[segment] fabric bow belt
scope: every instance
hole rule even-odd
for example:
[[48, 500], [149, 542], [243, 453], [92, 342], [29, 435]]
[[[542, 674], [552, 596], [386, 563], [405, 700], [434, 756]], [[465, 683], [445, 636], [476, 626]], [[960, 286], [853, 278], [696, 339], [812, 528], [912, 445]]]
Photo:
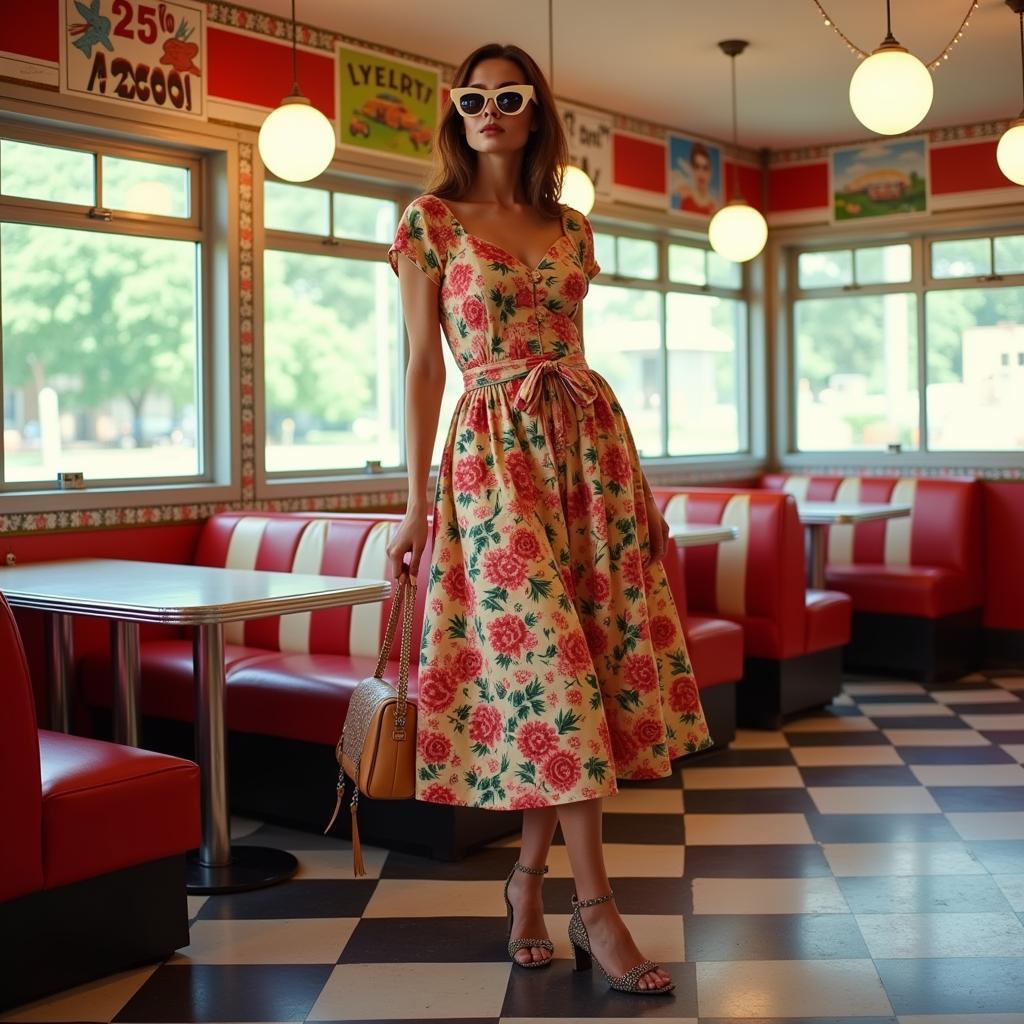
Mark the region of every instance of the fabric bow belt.
[[508, 359], [469, 368], [463, 374], [466, 390], [492, 385], [519, 378], [525, 378], [519, 388], [514, 404], [519, 409], [532, 414], [539, 414], [544, 393], [544, 378], [549, 375], [558, 379], [577, 405], [584, 406], [593, 403], [598, 393], [583, 353], [573, 353], [563, 356], [539, 355], [516, 359]]

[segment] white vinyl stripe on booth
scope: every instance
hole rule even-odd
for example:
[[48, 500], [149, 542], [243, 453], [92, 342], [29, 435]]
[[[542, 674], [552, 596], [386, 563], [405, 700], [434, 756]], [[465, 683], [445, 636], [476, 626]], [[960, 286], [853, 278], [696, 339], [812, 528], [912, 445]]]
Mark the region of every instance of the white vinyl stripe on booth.
[[737, 527], [737, 536], [733, 542], [717, 546], [716, 605], [718, 611], [730, 615], [746, 615], [746, 575], [750, 530], [750, 496], [745, 494], [731, 497], [723, 510], [721, 524]]
[[[353, 605], [351, 612], [349, 649], [351, 656], [366, 656], [375, 658], [379, 655], [383, 601]], [[392, 522], [384, 521], [375, 524], [371, 527], [361, 552], [356, 572], [358, 578], [387, 579], [387, 557], [386, 550], [390, 537]], [[414, 655], [414, 665], [419, 655]], [[413, 638], [415, 643], [419, 638]]]
[[[303, 531], [291, 567], [292, 573], [320, 574], [322, 561], [328, 530], [327, 520], [311, 520]], [[288, 652], [309, 653], [309, 647], [312, 612], [303, 612], [279, 617], [279, 650]]]
[[[269, 519], [263, 517], [247, 516], [239, 519], [232, 533], [225, 561], [226, 568], [251, 570], [255, 568], [259, 550]], [[226, 623], [224, 630], [225, 643], [244, 644], [244, 621]]]
[[791, 475], [785, 481], [783, 487], [783, 491], [792, 495], [798, 503], [806, 500], [810, 481], [810, 477], [803, 475]]
[[[854, 528], [852, 525], [833, 525], [828, 528], [828, 538], [827, 563], [848, 565], [853, 563]], [[843, 479], [840, 483], [833, 501], [837, 503], [855, 503], [859, 501], [860, 477], [849, 477]]]
[[[885, 521], [884, 561], [886, 565], [910, 565], [910, 555], [913, 509], [910, 516], [895, 518]], [[890, 498], [890, 504], [908, 504], [913, 506], [916, 490], [916, 480], [903, 478], [897, 481]]]
[[685, 525], [687, 522], [686, 512], [687, 508], [687, 494], [677, 494], [672, 496], [666, 506], [664, 514], [666, 521], [670, 526], [679, 525]]

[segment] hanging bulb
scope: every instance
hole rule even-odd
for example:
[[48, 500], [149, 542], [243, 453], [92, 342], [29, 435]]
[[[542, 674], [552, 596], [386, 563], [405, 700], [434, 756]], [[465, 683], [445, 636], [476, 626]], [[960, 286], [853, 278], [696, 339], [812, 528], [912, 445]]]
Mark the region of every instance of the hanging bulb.
[[259, 131], [258, 148], [263, 162], [272, 173], [285, 180], [296, 182], [311, 180], [326, 170], [334, 156], [336, 145], [333, 125], [300, 91], [297, 78], [297, 32], [294, 0], [292, 0], [292, 59], [293, 85], [291, 93], [282, 100], [280, 105], [265, 118]]
[[576, 210], [585, 215], [589, 214], [594, 204], [596, 195], [593, 183], [585, 171], [574, 165], [570, 165], [565, 168], [559, 202]]
[[766, 221], [761, 213], [741, 199], [733, 200], [716, 212], [709, 225], [708, 233], [710, 245], [722, 258], [739, 263], [746, 262], [755, 257], [762, 251], [767, 241], [768, 229]]
[[269, 114], [259, 130], [258, 147], [264, 163], [276, 176], [284, 180], [296, 182], [308, 181], [320, 175], [329, 165], [335, 154], [335, 135], [332, 123], [301, 94], [294, 93], [283, 99], [281, 105]]
[[930, 73], [921, 61], [902, 47], [884, 43], [859, 65], [852, 76], [849, 89], [850, 104], [857, 119], [869, 130], [886, 135], [895, 135], [909, 131], [921, 122], [931, 107], [934, 90]]
[[1001, 137], [997, 146], [996, 157], [999, 168], [1008, 179], [1016, 184], [1024, 185], [1024, 118], [1013, 122], [1006, 132]]

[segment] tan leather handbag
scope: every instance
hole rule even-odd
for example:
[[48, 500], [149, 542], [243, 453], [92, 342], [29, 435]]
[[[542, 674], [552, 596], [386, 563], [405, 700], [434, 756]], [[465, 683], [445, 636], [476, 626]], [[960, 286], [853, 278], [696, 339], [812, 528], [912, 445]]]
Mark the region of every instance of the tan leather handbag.
[[[373, 675], [361, 681], [352, 694], [336, 750], [339, 767], [336, 806], [324, 834], [330, 831], [340, 811], [347, 777], [354, 781], [350, 805], [354, 875], [365, 875], [358, 832], [357, 817], [359, 794], [375, 799], [408, 799], [415, 794], [416, 707], [407, 698], [409, 667], [417, 584], [406, 568], [399, 579], [398, 591], [393, 600], [382, 648]], [[382, 678], [390, 652], [399, 611], [404, 606], [397, 689]]]

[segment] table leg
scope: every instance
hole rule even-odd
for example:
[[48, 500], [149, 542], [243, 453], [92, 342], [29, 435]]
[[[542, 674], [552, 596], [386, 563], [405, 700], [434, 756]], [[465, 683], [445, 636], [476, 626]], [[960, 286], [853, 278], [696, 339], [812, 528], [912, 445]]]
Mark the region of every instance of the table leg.
[[822, 524], [808, 524], [809, 549], [807, 570], [808, 574], [808, 584], [811, 589], [821, 590], [825, 588], [826, 545], [826, 526]]
[[219, 622], [196, 626], [193, 649], [196, 695], [196, 753], [201, 775], [201, 846], [189, 854], [186, 867], [187, 890], [191, 893], [226, 893], [255, 889], [285, 880], [295, 873], [298, 863], [292, 854], [272, 848], [244, 845], [231, 846], [226, 742], [224, 643], [223, 625]]
[[50, 722], [51, 729], [65, 733], [71, 732], [71, 708], [70, 679], [73, 663], [73, 632], [71, 615], [53, 612], [46, 616], [45, 625], [48, 662]]
[[140, 674], [139, 623], [113, 620], [111, 624], [111, 645], [115, 688], [113, 708], [114, 714], [114, 738], [117, 743], [136, 747], [140, 745], [139, 687]]

